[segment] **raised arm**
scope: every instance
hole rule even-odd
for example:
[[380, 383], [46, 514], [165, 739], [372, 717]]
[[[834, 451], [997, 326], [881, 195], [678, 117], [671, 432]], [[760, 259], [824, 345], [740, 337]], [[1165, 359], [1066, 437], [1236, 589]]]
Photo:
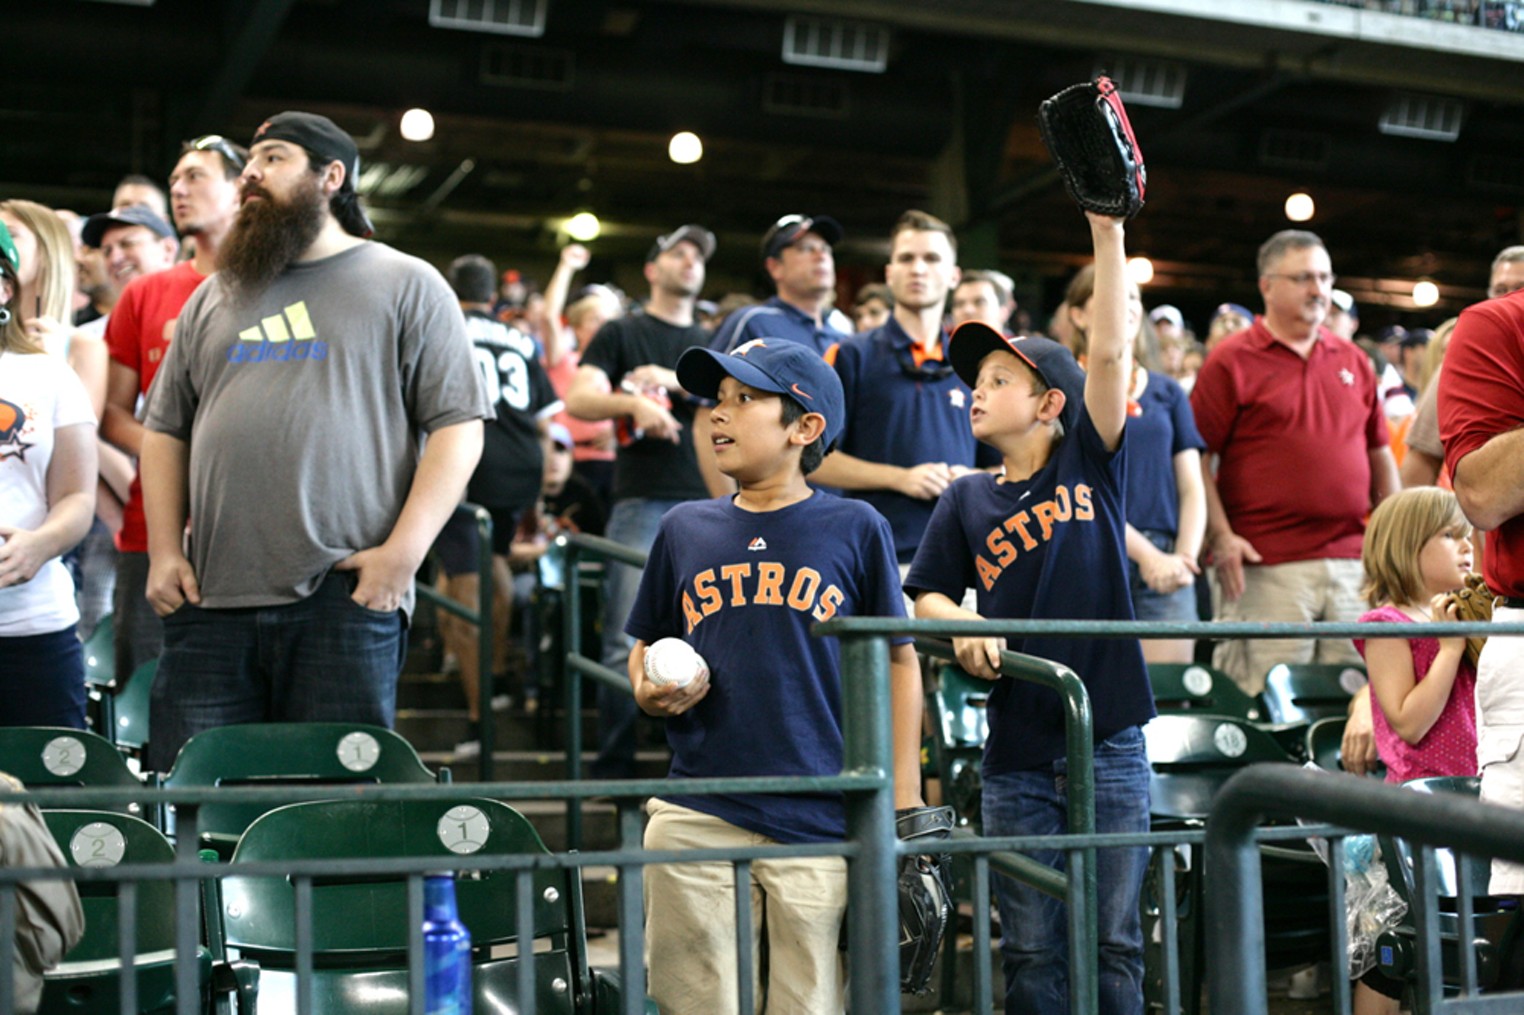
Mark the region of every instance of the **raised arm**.
[[590, 262], [590, 253], [581, 244], [570, 244], [562, 249], [557, 265], [545, 289], [543, 311], [544, 319], [541, 333], [544, 337], [545, 360], [547, 368], [555, 366], [565, 354], [570, 343], [569, 329], [565, 327], [562, 318], [573, 277]]
[[1113, 450], [1119, 446], [1127, 417], [1127, 396], [1132, 374], [1132, 354], [1130, 337], [1125, 334], [1127, 293], [1125, 271], [1124, 220], [1086, 211], [1094, 245], [1095, 271], [1094, 301], [1088, 349], [1085, 400], [1091, 419], [1107, 448]]

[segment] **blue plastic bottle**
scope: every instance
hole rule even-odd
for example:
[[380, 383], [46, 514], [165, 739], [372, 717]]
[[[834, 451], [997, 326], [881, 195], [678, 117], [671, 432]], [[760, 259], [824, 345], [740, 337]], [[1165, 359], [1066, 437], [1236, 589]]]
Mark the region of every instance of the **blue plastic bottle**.
[[454, 878], [451, 874], [430, 874], [425, 877], [423, 938], [425, 974], [424, 1015], [471, 1015], [473, 1004], [471, 951], [471, 935], [458, 918]]

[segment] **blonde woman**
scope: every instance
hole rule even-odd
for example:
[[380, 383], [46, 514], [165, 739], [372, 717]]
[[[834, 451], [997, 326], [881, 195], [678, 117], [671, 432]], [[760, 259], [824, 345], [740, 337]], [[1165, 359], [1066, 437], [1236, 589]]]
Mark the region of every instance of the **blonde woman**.
[[24, 255], [0, 216], [0, 725], [86, 726], [83, 653], [75, 631], [78, 616], [72, 580], [58, 557], [83, 539], [93, 517], [96, 476], [95, 416], [79, 378], [59, 358], [45, 354], [40, 341], [22, 320]]

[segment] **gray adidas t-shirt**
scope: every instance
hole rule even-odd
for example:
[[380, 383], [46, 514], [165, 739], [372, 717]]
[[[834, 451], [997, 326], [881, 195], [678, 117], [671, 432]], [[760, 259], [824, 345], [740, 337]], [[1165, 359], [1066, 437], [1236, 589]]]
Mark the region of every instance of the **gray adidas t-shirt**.
[[[441, 427], [494, 416], [472, 356], [459, 306], [446, 282], [431, 265], [376, 242], [366, 242], [324, 259], [293, 265], [248, 305], [239, 305], [217, 275], [198, 287], [179, 317], [174, 339], [149, 394], [146, 427], [189, 442], [190, 553], [206, 608], [237, 608], [293, 603], [310, 595], [338, 560], [386, 541], [408, 495], [424, 435]], [[402, 608], [412, 613], [411, 591]]]

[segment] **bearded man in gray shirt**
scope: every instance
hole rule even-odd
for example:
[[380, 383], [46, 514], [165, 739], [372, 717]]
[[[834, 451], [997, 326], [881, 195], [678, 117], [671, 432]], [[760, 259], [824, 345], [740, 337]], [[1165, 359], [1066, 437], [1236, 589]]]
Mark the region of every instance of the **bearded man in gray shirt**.
[[164, 646], [152, 692], [149, 767], [166, 772], [188, 737], [218, 725], [261, 721], [350, 721], [392, 726], [416, 570], [441, 527], [460, 500], [481, 452], [484, 419], [493, 415], [453, 293], [435, 268], [375, 241], [355, 191], [359, 157], [353, 139], [322, 115], [286, 111], [259, 126], [240, 183], [243, 207], [221, 251], [220, 268], [189, 299], [149, 396], [141, 463], [149, 542], [148, 601], [165, 620]]

